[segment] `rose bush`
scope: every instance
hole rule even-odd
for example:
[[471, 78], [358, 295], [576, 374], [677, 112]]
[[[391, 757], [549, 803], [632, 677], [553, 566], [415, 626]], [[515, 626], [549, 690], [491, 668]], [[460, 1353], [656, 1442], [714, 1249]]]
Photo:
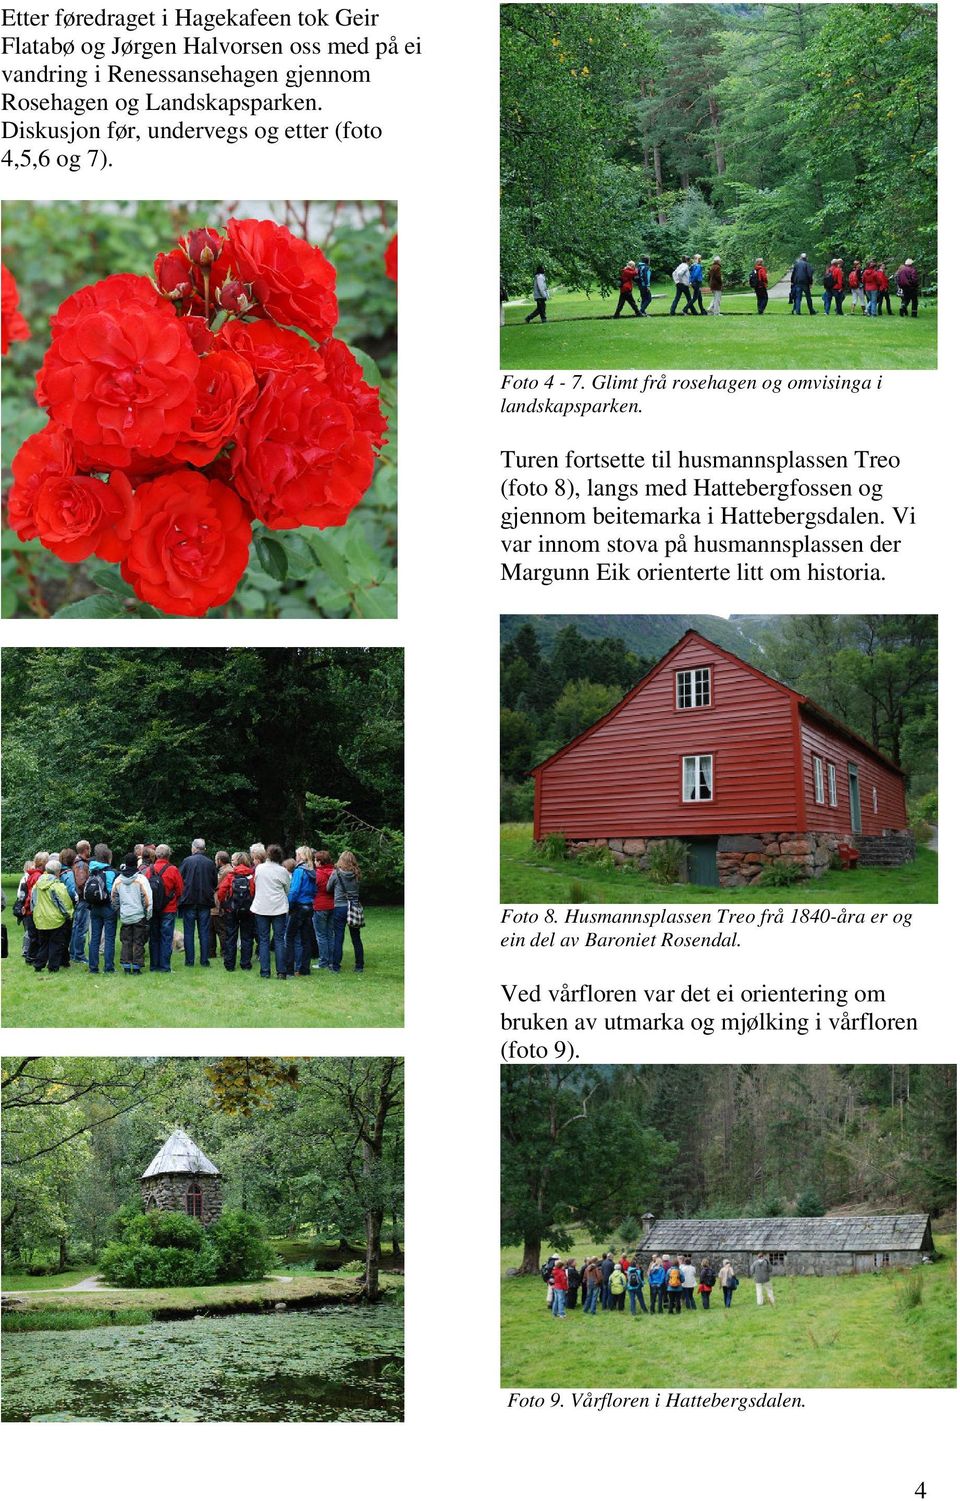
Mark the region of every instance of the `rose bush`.
[[[231, 218], [223, 231], [208, 224], [186, 232], [152, 259], [153, 279], [122, 270], [80, 288], [62, 301], [50, 318], [50, 342], [36, 376], [34, 398], [49, 420], [43, 431], [28, 435], [14, 455], [6, 518], [19, 543], [43, 547], [67, 563], [88, 563], [88, 575], [121, 600], [130, 593], [153, 611], [196, 617], [230, 602], [254, 558], [265, 579], [284, 578], [292, 562], [314, 571], [328, 567], [334, 592], [349, 572], [381, 571], [362, 539], [352, 549], [353, 563], [344, 570], [345, 551], [310, 537], [304, 546], [294, 546], [296, 529], [342, 527], [371, 486], [387, 429], [378, 376], [371, 383], [348, 344], [332, 336], [338, 318], [337, 271], [324, 252], [273, 221]], [[20, 337], [14, 279], [4, 270], [4, 343]], [[120, 613], [93, 597], [90, 610], [71, 605], [66, 614]], [[120, 564], [115, 580], [94, 565]], [[245, 605], [257, 592], [245, 585]]]

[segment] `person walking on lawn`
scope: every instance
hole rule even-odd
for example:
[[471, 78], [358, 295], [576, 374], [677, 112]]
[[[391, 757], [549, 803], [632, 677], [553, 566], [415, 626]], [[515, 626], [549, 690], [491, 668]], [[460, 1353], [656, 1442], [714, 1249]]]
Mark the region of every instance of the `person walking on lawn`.
[[152, 903], [152, 915], [149, 932], [149, 952], [151, 972], [170, 973], [177, 909], [183, 894], [183, 882], [180, 872], [171, 862], [171, 847], [166, 844], [157, 844], [153, 861], [143, 871], [151, 891]]
[[695, 313], [690, 288], [690, 268], [688, 258], [683, 256], [671, 275], [676, 288], [674, 299], [669, 314], [674, 317], [682, 296], [686, 298], [686, 305], [683, 309], [683, 315]]
[[333, 943], [333, 922], [334, 898], [327, 888], [329, 880], [334, 870], [333, 857], [327, 849], [315, 851], [314, 860], [316, 888], [313, 905], [313, 926], [318, 948], [317, 970], [329, 970]]
[[194, 967], [196, 954], [195, 933], [199, 935], [199, 965], [208, 968], [210, 961], [210, 912], [217, 884], [216, 866], [205, 852], [205, 839], [197, 838], [192, 841], [190, 856], [183, 861], [180, 871], [183, 888], [180, 897], [180, 913], [183, 925], [184, 959], [186, 967]]
[[637, 317], [642, 315], [636, 303], [633, 292], [637, 271], [636, 263], [631, 260], [621, 269], [619, 287], [619, 298], [614, 318], [620, 318], [624, 306], [629, 306]]
[[836, 316], [843, 316], [843, 303], [845, 295], [845, 279], [842, 258], [836, 258], [832, 264], [832, 293]]
[[66, 885], [61, 878], [61, 861], [52, 856], [46, 862], [44, 870], [35, 884], [32, 895], [32, 910], [38, 939], [34, 963], [37, 974], [47, 967], [52, 975], [67, 963], [69, 941], [74, 904]]
[[703, 303], [702, 290], [704, 278], [704, 269], [701, 256], [697, 253], [690, 263], [690, 293], [692, 310], [701, 315], [706, 315], [706, 310]]
[[892, 316], [892, 309], [889, 291], [890, 282], [883, 263], [878, 263], [877, 272], [879, 281], [878, 302], [878, 316], [882, 315], [885, 308], [887, 316]]
[[136, 855], [131, 851], [124, 858], [111, 889], [111, 904], [118, 914], [121, 937], [120, 968], [126, 973], [139, 975], [143, 970], [145, 942], [149, 931], [152, 943], [151, 919], [153, 914], [153, 895], [150, 881], [144, 873], [138, 872]]
[[76, 854], [72, 869], [72, 873], [78, 895], [74, 913], [72, 930], [69, 943], [69, 958], [83, 964], [86, 959], [86, 940], [89, 923], [89, 908], [81, 895], [89, 872], [89, 863], [91, 855], [91, 845], [87, 839], [79, 839], [76, 844]]
[[793, 264], [791, 275], [791, 300], [793, 304], [793, 313], [801, 317], [803, 299], [805, 298], [809, 314], [815, 317], [816, 311], [813, 306], [811, 291], [814, 274], [805, 252], [800, 254]]
[[111, 895], [116, 873], [112, 866], [112, 851], [103, 843], [95, 845], [89, 868], [89, 872], [84, 888], [84, 897], [90, 912], [88, 959], [89, 973], [98, 974], [101, 943], [104, 951], [104, 974], [115, 973], [115, 959], [117, 915], [111, 903]]
[[236, 965], [238, 938], [240, 947], [240, 969], [246, 971], [251, 971], [255, 921], [251, 909], [255, 891], [255, 874], [251, 855], [247, 852], [238, 851], [233, 853], [231, 865], [224, 873], [217, 889], [217, 899], [224, 921], [224, 935], [222, 944], [223, 962], [225, 972], [233, 972]]
[[639, 1256], [635, 1256], [626, 1271], [627, 1283], [627, 1291], [629, 1298], [631, 1315], [635, 1315], [637, 1311], [637, 1301], [642, 1312], [646, 1313], [647, 1309], [643, 1294], [644, 1274]]
[[288, 953], [286, 939], [289, 906], [288, 895], [291, 877], [283, 863], [283, 849], [274, 843], [266, 848], [266, 858], [255, 870], [256, 887], [251, 908], [256, 924], [260, 978], [271, 979], [270, 943], [272, 931], [277, 980], [285, 980], [288, 972]]
[[763, 1251], [757, 1253], [751, 1265], [750, 1274], [754, 1279], [756, 1290], [757, 1304], [762, 1307], [765, 1296], [771, 1305], [775, 1305], [775, 1299], [771, 1283], [771, 1263]]
[[758, 315], [763, 315], [769, 301], [768, 288], [768, 274], [762, 259], [758, 259], [755, 263], [754, 267], [750, 274], [749, 282], [756, 295]]
[[640, 314], [643, 318], [648, 316], [647, 309], [652, 299], [651, 280], [651, 270], [650, 257], [642, 256], [638, 265], [637, 276], [637, 284], [641, 294]]
[[728, 1258], [725, 1258], [719, 1270], [718, 1279], [722, 1289], [725, 1309], [731, 1307], [733, 1294], [738, 1284], [738, 1280], [731, 1263]]
[[340, 972], [345, 934], [348, 928], [354, 952], [354, 973], [362, 973], [365, 965], [365, 956], [359, 925], [348, 921], [350, 915], [358, 912], [362, 920], [359, 887], [361, 872], [355, 856], [350, 850], [343, 850], [332, 873], [328, 879], [327, 888], [334, 900], [333, 921], [333, 941], [330, 964], [331, 970], [336, 973]]
[[859, 308], [862, 316], [866, 314], [866, 301], [863, 286], [863, 272], [860, 260], [854, 260], [848, 279], [848, 283], [851, 295], [851, 305], [854, 310]]
[[311, 847], [297, 847], [295, 868], [292, 872], [288, 898], [289, 910], [286, 941], [288, 950], [290, 975], [310, 975], [312, 921], [316, 891], [316, 874]]
[[896, 282], [900, 297], [900, 316], [905, 318], [908, 314], [908, 309], [913, 318], [918, 317], [918, 300], [920, 287], [918, 274], [913, 259], [906, 259], [896, 274]]
[[539, 317], [540, 321], [547, 322], [546, 309], [549, 293], [545, 269], [544, 265], [538, 265], [534, 276], [533, 293], [535, 308], [524, 320], [527, 324]]
[[708, 283], [713, 296], [708, 312], [714, 316], [722, 316], [720, 309], [723, 285], [721, 262], [716, 257], [711, 264], [708, 275]]

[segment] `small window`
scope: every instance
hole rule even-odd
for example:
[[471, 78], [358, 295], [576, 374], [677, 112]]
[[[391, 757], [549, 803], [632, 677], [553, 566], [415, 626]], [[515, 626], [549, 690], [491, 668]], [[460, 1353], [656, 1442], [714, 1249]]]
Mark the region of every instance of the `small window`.
[[875, 1267], [885, 1267], [890, 1265], [890, 1252], [879, 1252], [875, 1254]]
[[814, 790], [815, 802], [818, 804], [823, 804], [825, 800], [824, 791], [824, 761], [819, 757], [814, 755], [813, 760]]
[[875, 785], [872, 789], [872, 810], [875, 815], [878, 813], [878, 791]]
[[699, 668], [690, 670], [684, 670], [676, 672], [676, 700], [678, 709], [685, 709], [711, 706], [711, 668]]
[[827, 763], [828, 802], [831, 807], [837, 807], [838, 803], [837, 794], [837, 781], [836, 766], [832, 763]]
[[771, 1265], [784, 1265], [785, 1261], [785, 1252], [781, 1251], [771, 1251], [767, 1253]]
[[713, 755], [692, 755], [683, 758], [683, 802], [708, 801], [713, 799]]
[[193, 1184], [188, 1190], [186, 1197], [186, 1213], [193, 1217], [202, 1218], [203, 1208], [203, 1198], [201, 1189], [197, 1184]]

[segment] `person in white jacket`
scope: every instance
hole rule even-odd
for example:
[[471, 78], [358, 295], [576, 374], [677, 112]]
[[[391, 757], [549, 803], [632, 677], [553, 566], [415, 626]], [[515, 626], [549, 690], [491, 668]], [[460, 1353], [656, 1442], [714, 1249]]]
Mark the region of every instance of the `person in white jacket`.
[[685, 296], [686, 304], [682, 311], [684, 315], [694, 313], [694, 305], [690, 289], [690, 272], [689, 261], [688, 257], [683, 257], [671, 275], [676, 287], [675, 296], [670, 311], [671, 316], [675, 315], [681, 298]]
[[291, 879], [290, 873], [283, 864], [283, 849], [275, 844], [267, 846], [265, 860], [256, 866], [255, 881], [255, 893], [250, 909], [255, 919], [261, 978], [271, 979], [270, 945], [272, 932], [277, 979], [287, 978], [286, 930], [289, 907], [288, 893]]
[[546, 306], [549, 295], [545, 269], [544, 265], [538, 265], [535, 273], [533, 287], [533, 295], [535, 303], [535, 310], [527, 316], [525, 320], [528, 324], [538, 317], [542, 322], [546, 322]]

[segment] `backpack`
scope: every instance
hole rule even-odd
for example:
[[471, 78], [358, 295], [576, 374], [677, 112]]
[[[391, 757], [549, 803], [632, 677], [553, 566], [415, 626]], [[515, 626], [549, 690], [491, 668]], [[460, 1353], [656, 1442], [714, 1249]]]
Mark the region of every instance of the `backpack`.
[[108, 866], [91, 872], [83, 886], [82, 899], [89, 905], [96, 908], [105, 907], [110, 904], [110, 893], [106, 878]]
[[650, 268], [642, 263], [638, 267], [637, 277], [639, 285], [641, 289], [645, 289], [649, 287], [650, 283]]
[[552, 1276], [553, 1269], [556, 1264], [553, 1260], [549, 1260], [541, 1266], [541, 1276], [544, 1282], [549, 1282]]
[[702, 1275], [702, 1283], [711, 1289], [716, 1283], [716, 1275], [712, 1269], [707, 1269]]
[[158, 872], [155, 865], [151, 865], [148, 872], [144, 872], [147, 876], [152, 898], [152, 909], [154, 917], [160, 917], [169, 900], [169, 894], [163, 880], [162, 874]]
[[682, 1286], [682, 1278], [678, 1267], [671, 1267], [668, 1276], [668, 1287], [672, 1289], [680, 1289]]
[[759, 278], [757, 271], [754, 268], [749, 275], [749, 285], [754, 291], [758, 290], [760, 285]]
[[627, 1285], [628, 1289], [635, 1290], [641, 1287], [641, 1281], [639, 1269], [631, 1266], [628, 1270], [627, 1275]]
[[252, 904], [252, 897], [249, 876], [235, 873], [227, 903], [227, 912], [237, 915], [249, 912]]

